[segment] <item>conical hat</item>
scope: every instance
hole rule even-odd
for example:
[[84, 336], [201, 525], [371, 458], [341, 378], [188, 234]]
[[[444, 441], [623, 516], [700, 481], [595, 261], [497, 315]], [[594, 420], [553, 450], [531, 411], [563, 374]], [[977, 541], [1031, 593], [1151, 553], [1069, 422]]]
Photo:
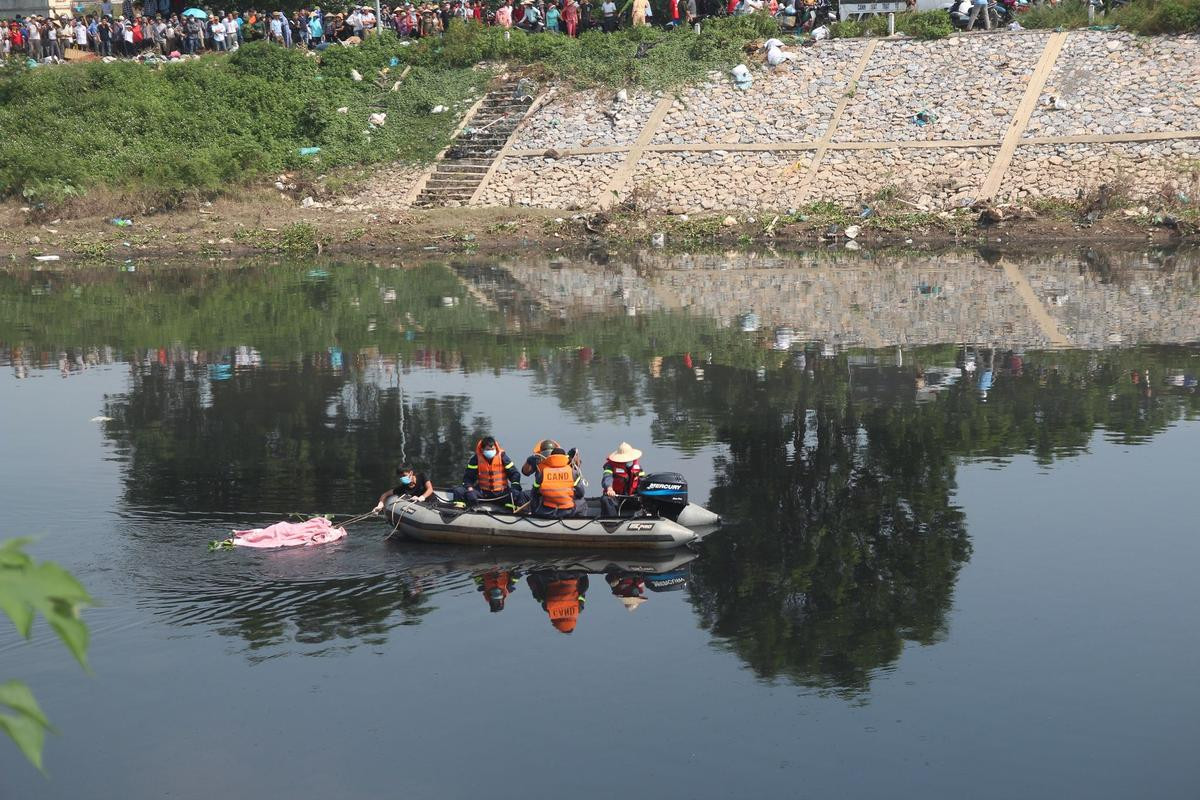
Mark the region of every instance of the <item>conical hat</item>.
[[626, 442], [622, 442], [615, 451], [611, 453], [607, 456], [608, 460], [618, 463], [627, 463], [638, 460], [643, 454], [641, 450], [636, 449]]
[[620, 599], [626, 610], [632, 613], [643, 603], [645, 602], [646, 598], [642, 597], [622, 597]]

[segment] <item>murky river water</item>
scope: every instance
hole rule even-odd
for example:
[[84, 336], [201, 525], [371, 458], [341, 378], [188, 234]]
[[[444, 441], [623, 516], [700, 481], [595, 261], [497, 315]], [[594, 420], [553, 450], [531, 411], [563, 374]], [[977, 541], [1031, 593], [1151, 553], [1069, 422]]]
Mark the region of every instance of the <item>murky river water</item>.
[[[1197, 474], [1200, 446], [1200, 279], [1196, 260], [1181, 255], [1089, 253], [1044, 255], [599, 257], [492, 263], [465, 256], [422, 265], [301, 264], [0, 274], [0, 469], [6, 536], [36, 535], [35, 554], [69, 566], [93, 593], [91, 675], [83, 673], [43, 626], [28, 644], [0, 625], [0, 678], [28, 680], [61, 734], [49, 738], [43, 778], [0, 740], [2, 798], [325, 798], [614, 797], [1195, 797], [1200, 723]], [[443, 484], [457, 480], [471, 442], [484, 431], [521, 457], [544, 435], [581, 447], [594, 492], [603, 455], [625, 439], [644, 449], [646, 466], [686, 474], [693, 497], [729, 520], [697, 550], [657, 558], [469, 549], [383, 541], [389, 528], [369, 520], [336, 545], [288, 552], [207, 552], [208, 541], [295, 513], [367, 511], [401, 460], [416, 462]], [[573, 631], [563, 635], [537, 597], [551, 581], [573, 581], [585, 599]], [[498, 611], [484, 593], [497, 585], [508, 592]]]

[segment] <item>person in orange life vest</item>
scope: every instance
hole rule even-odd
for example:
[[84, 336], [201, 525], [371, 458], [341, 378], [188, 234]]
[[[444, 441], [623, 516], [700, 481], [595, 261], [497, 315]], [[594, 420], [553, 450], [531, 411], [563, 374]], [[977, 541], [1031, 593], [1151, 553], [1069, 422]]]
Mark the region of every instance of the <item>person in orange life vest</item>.
[[481, 438], [475, 447], [475, 452], [468, 461], [464, 474], [463, 485], [455, 490], [455, 501], [461, 505], [498, 501], [511, 510], [524, 505], [528, 499], [520, 486], [520, 473], [492, 436]]
[[491, 612], [495, 613], [503, 610], [508, 596], [515, 591], [520, 580], [520, 573], [516, 571], [500, 570], [493, 570], [473, 577], [473, 579], [478, 590], [488, 603]]
[[572, 464], [566, 452], [561, 447], [552, 449], [551, 455], [538, 463], [533, 485], [532, 515], [549, 518], [564, 518], [580, 515], [587, 511], [581, 474]]
[[434, 492], [433, 486], [424, 473], [417, 473], [412, 466], [402, 465], [396, 468], [396, 473], [398, 480], [398, 485], [382, 494], [374, 511], [378, 512], [382, 510], [390, 497], [400, 495], [409, 496], [414, 502], [424, 502], [433, 496]]
[[532, 454], [526, 460], [521, 468], [522, 475], [531, 476], [535, 474], [539, 463], [550, 456], [554, 449], [561, 447], [558, 442], [552, 439], [543, 439], [538, 442], [534, 449]]
[[614, 570], [606, 574], [606, 581], [610, 587], [613, 596], [617, 597], [628, 611], [632, 613], [642, 603], [646, 601], [644, 576], [638, 573], [622, 572]]
[[563, 634], [570, 634], [575, 629], [578, 619], [585, 607], [585, 596], [589, 586], [588, 573], [580, 571], [537, 570], [530, 573], [528, 579], [531, 594], [547, 613], [554, 628]]
[[[525, 476], [531, 476], [537, 473], [538, 466], [542, 461], [550, 456], [555, 448], [562, 447], [558, 442], [552, 439], [543, 439], [538, 442], [532, 453], [521, 466], [521, 473]], [[572, 465], [577, 468], [581, 466], [576, 448], [570, 448], [566, 453]]]
[[609, 454], [604, 465], [602, 481], [601, 512], [602, 517], [617, 517], [622, 510], [628, 511], [640, 508], [639, 501], [634, 497], [643, 471], [640, 463], [641, 451], [623, 441], [616, 450]]

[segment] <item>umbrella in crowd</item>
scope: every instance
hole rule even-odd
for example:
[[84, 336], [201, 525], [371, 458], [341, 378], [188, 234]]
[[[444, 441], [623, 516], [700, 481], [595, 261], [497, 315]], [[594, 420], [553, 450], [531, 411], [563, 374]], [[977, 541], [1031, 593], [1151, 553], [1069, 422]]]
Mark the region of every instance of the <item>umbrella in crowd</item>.
[[209, 15], [204, 11], [198, 8], [192, 8], [187, 9], [183, 12], [183, 16], [188, 16], [195, 17], [199, 19], [207, 19]]

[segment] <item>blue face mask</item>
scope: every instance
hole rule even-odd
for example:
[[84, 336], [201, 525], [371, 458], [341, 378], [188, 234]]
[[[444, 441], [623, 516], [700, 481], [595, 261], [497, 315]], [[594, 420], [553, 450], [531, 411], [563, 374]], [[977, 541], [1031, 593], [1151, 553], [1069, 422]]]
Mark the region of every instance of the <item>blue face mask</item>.
[[487, 449], [482, 451], [484, 457], [489, 460], [495, 458], [498, 452], [494, 449]]
[[400, 477], [400, 484], [407, 486], [413, 484], [413, 477], [406, 475]]

